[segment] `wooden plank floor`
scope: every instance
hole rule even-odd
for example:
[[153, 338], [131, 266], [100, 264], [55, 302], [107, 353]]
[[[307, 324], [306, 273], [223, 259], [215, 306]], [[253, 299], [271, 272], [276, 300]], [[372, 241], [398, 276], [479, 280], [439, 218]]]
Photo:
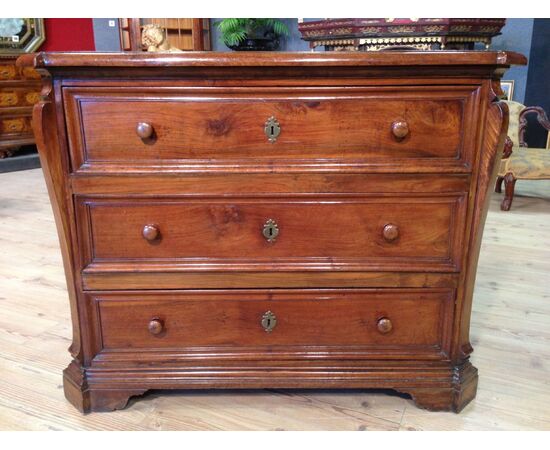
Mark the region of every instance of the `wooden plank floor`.
[[428, 412], [416, 408], [407, 397], [377, 392], [355, 391], [285, 391], [153, 392], [131, 402], [126, 410], [82, 416], [63, 399], [61, 371], [69, 362], [70, 327], [68, 302], [56, 232], [41, 169], [0, 174], [0, 430], [330, 430], [505, 430], [550, 429], [550, 182], [517, 182], [518, 195], [509, 213], [500, 212], [497, 205], [502, 196], [494, 193], [484, 237], [475, 294], [471, 336], [475, 350], [472, 360], [480, 372], [478, 396], [461, 414]]

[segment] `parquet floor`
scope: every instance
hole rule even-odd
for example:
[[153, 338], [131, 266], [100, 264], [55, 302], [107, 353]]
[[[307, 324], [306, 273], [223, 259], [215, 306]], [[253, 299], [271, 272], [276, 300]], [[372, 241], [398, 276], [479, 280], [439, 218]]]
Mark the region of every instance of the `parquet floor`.
[[377, 392], [355, 391], [282, 391], [154, 392], [131, 402], [126, 410], [82, 416], [63, 398], [61, 372], [69, 361], [70, 328], [68, 303], [55, 226], [41, 169], [0, 174], [0, 430], [345, 430], [550, 430], [550, 182], [517, 182], [518, 195], [509, 213], [500, 212], [497, 205], [502, 196], [494, 193], [484, 235], [475, 294], [471, 336], [475, 351], [471, 359], [480, 371], [478, 397], [460, 414], [427, 412], [416, 408], [407, 397]]

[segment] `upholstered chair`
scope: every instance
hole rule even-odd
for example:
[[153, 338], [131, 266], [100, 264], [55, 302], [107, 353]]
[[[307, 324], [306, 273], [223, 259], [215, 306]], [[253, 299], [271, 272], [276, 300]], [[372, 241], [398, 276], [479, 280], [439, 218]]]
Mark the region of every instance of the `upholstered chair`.
[[525, 139], [525, 132], [527, 125], [527, 115], [536, 113], [539, 124], [550, 131], [550, 123], [543, 109], [539, 107], [526, 107], [520, 103], [512, 101], [506, 101], [509, 108], [509, 123], [508, 134], [496, 184], [495, 191], [501, 193], [504, 181], [505, 195], [501, 205], [501, 210], [506, 211], [510, 210], [513, 198], [516, 180], [527, 179], [531, 180], [542, 179], [550, 179], [550, 149], [528, 148]]

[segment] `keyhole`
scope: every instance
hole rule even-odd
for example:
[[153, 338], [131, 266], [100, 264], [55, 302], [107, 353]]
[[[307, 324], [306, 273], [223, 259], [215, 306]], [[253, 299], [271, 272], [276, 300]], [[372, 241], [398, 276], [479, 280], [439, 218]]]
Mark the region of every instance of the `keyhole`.
[[270, 332], [274, 329], [277, 324], [277, 320], [275, 315], [270, 311], [267, 311], [263, 316], [261, 322], [261, 324], [265, 331], [269, 333]]
[[275, 221], [271, 219], [268, 219], [264, 225], [262, 232], [264, 237], [265, 237], [268, 242], [274, 242], [277, 237], [279, 233], [279, 230], [277, 225]]
[[279, 135], [280, 133], [280, 126], [278, 122], [275, 117], [271, 116], [266, 122], [264, 128], [264, 132], [269, 141], [269, 142], [274, 143]]

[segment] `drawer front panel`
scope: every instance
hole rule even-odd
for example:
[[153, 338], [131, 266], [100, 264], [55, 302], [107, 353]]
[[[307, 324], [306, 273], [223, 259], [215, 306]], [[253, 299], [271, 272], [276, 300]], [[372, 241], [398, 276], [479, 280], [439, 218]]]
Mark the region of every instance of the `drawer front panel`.
[[347, 268], [360, 270], [375, 265], [412, 270], [430, 265], [435, 269], [450, 271], [458, 270], [459, 252], [464, 219], [464, 197], [454, 196], [404, 198], [400, 196], [374, 197], [275, 198], [193, 199], [80, 199], [79, 219], [82, 238], [88, 245], [88, 255], [83, 263], [158, 264], [176, 264], [188, 270], [259, 270], [274, 268], [334, 270]]
[[398, 289], [374, 290], [361, 290], [273, 291], [204, 291], [184, 293], [100, 293], [90, 296], [100, 323], [101, 349], [190, 349], [204, 347], [226, 347], [237, 353], [241, 347], [269, 347], [275, 351], [281, 346], [303, 347], [346, 346], [389, 348], [400, 348], [404, 351], [423, 348], [437, 353], [446, 348], [452, 315], [454, 290], [432, 289]]
[[0, 80], [15, 80], [19, 78], [20, 78], [20, 73], [18, 69], [15, 65], [16, 64], [0, 64]]
[[[445, 92], [427, 90], [421, 94], [408, 90], [390, 90], [384, 94], [360, 93], [326, 95], [322, 92], [313, 92], [308, 95], [263, 94], [257, 90], [233, 95], [214, 92], [209, 95], [198, 95], [191, 90], [189, 95], [150, 95], [134, 92], [108, 94], [91, 90], [83, 92], [66, 90], [67, 107], [70, 112], [69, 139], [75, 167], [85, 164], [142, 164], [167, 165], [207, 161], [212, 164], [234, 161], [263, 164], [273, 161], [299, 161], [303, 160], [330, 161], [368, 161], [408, 159], [427, 160], [443, 160], [450, 164], [463, 164], [470, 157], [464, 154], [465, 117], [469, 114], [472, 92], [463, 88], [457, 91]], [[275, 118], [267, 128], [266, 124], [271, 117]]]
[[0, 136], [8, 138], [14, 136], [20, 137], [24, 136], [33, 137], [32, 124], [32, 118], [30, 117], [31, 111], [28, 111], [29, 116], [26, 116], [19, 114], [12, 117], [9, 116], [5, 117], [0, 117]]
[[38, 102], [40, 97], [40, 87], [38, 86], [35, 92], [31, 87], [12, 87], [4, 88], [0, 87], [0, 107], [20, 107], [31, 106]]

